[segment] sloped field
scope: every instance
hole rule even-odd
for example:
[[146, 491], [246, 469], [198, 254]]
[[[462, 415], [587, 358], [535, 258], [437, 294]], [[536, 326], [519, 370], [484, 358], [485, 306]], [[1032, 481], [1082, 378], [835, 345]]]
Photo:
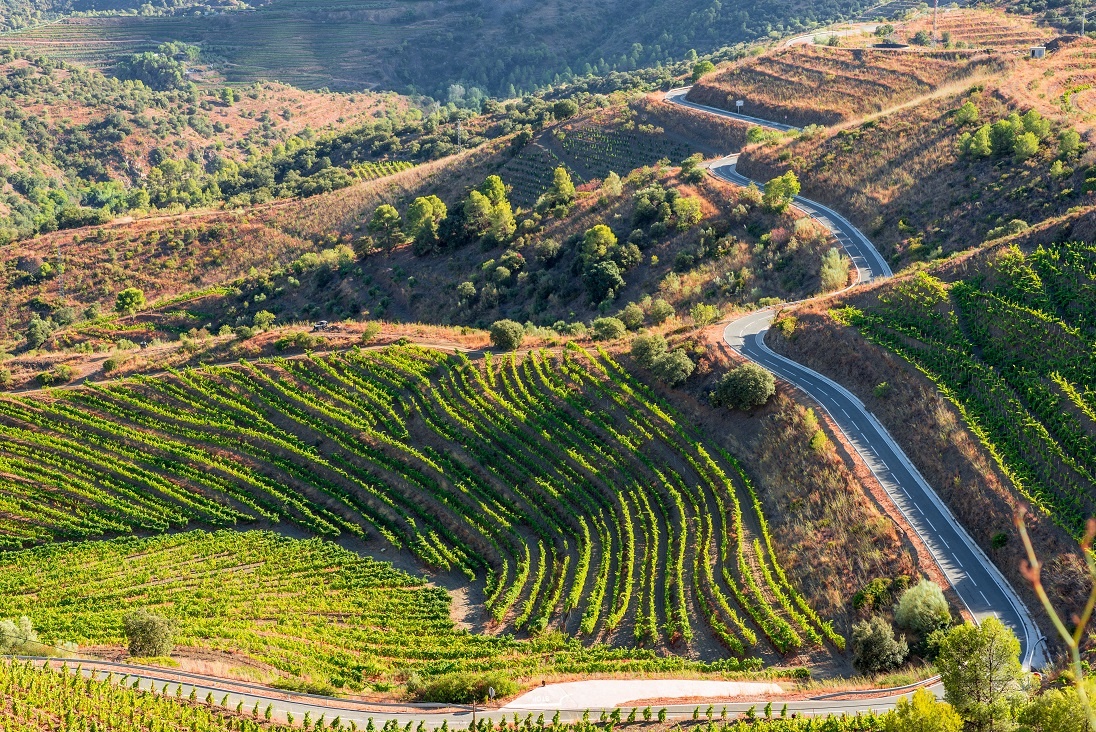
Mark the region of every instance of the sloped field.
[[985, 273], [971, 275], [949, 286], [924, 273], [902, 282], [880, 297], [878, 307], [835, 311], [842, 320], [859, 328], [868, 338], [902, 356], [929, 377], [960, 409], [968, 424], [1024, 495], [1077, 538], [1084, 534], [1085, 522], [1096, 510], [1096, 412], [1096, 360], [1093, 356], [1096, 338], [1096, 248], [1085, 244], [1054, 244], [1025, 256], [1015, 247], [998, 253]]
[[470, 580], [485, 580], [486, 607], [494, 621], [536, 633], [549, 628], [632, 644], [690, 644], [697, 632], [712, 633], [736, 656], [771, 646], [781, 652], [843, 641], [808, 605], [778, 564], [755, 491], [734, 459], [692, 432], [652, 393], [610, 359], [570, 346], [560, 353], [481, 361], [410, 347], [214, 368], [0, 402], [0, 429], [5, 439], [0, 480], [0, 537], [9, 548], [34, 542], [206, 524], [220, 526], [263, 520], [293, 523], [322, 536], [354, 535], [409, 550], [430, 569], [460, 571]]
[[945, 84], [968, 77], [979, 70], [998, 67], [1000, 61], [991, 56], [974, 52], [946, 51], [928, 52], [832, 48], [806, 45], [779, 50], [739, 62], [703, 79], [691, 89], [687, 98], [691, 101], [734, 111], [736, 99], [744, 101], [742, 111], [746, 114], [798, 126], [813, 124], [831, 125], [879, 111], [926, 94]]

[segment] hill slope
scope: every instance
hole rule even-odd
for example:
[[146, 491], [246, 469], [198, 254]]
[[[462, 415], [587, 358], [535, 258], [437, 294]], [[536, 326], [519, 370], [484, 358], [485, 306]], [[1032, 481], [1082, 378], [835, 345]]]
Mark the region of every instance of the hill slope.
[[[33, 30], [11, 37], [11, 44], [107, 66], [124, 53], [150, 49], [167, 40], [198, 44], [231, 82], [276, 79], [302, 86], [357, 90], [376, 87], [421, 92], [446, 100], [456, 83], [497, 97], [590, 72], [624, 71], [684, 57], [691, 48], [703, 54], [739, 42], [806, 29], [851, 16], [869, 4], [855, 0], [829, 0], [819, 3], [689, 1], [669, 6], [659, 0], [611, 0], [600, 2], [563, 0], [486, 2], [479, 0], [458, 2], [401, 0], [273, 0], [256, 10], [181, 17], [132, 17], [81, 19]], [[70, 43], [77, 36], [81, 42], [77, 48]]]

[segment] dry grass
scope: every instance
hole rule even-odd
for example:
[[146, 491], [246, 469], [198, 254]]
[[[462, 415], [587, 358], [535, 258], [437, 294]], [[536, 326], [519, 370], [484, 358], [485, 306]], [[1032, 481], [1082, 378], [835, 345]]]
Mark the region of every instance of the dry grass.
[[[971, 48], [1007, 51], [1018, 50], [1026, 53], [1030, 46], [1042, 45], [1055, 36], [1052, 30], [1036, 27], [1026, 18], [992, 10], [961, 9], [942, 12], [938, 15], [937, 26], [938, 36], [947, 33], [952, 44]], [[897, 35], [904, 39], [910, 39], [918, 32], [923, 30], [932, 33], [933, 17], [931, 12], [901, 26]]]
[[832, 125], [885, 109], [929, 93], [940, 86], [971, 76], [985, 69], [998, 67], [1001, 62], [995, 57], [971, 51], [901, 51], [874, 49], [849, 49], [804, 45], [781, 49], [737, 62], [701, 80], [687, 95], [691, 101], [732, 110], [736, 100], [745, 100], [744, 113], [797, 126], [813, 124]]
[[1079, 190], [1091, 155], [1074, 163], [1071, 174], [1057, 177], [1050, 175], [1050, 165], [1058, 150], [1053, 136], [1044, 143], [1039, 154], [1021, 163], [1009, 157], [974, 160], [959, 158], [959, 136], [976, 128], [958, 125], [952, 113], [969, 98], [977, 104], [982, 122], [992, 122], [1007, 116], [1014, 108], [1010, 96], [992, 83], [982, 91], [970, 90], [928, 99], [863, 123], [778, 146], [750, 148], [740, 160], [739, 169], [758, 180], [766, 180], [789, 169], [795, 170], [803, 183], [803, 194], [839, 209], [867, 234], [894, 265], [940, 257], [981, 243], [991, 229], [1017, 218], [1033, 225], [1084, 202]]

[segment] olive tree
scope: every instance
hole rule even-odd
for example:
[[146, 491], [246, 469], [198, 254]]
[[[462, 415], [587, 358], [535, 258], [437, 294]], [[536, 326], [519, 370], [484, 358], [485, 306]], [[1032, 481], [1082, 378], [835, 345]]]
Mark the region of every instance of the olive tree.
[[905, 591], [900, 598], [895, 616], [896, 623], [901, 627], [912, 631], [924, 637], [936, 630], [946, 628], [952, 623], [949, 605], [939, 585], [929, 580], [923, 580]]
[[163, 657], [171, 655], [174, 645], [174, 626], [168, 619], [148, 612], [147, 610], [141, 609], [126, 614], [123, 619], [123, 629], [128, 642], [129, 654], [134, 657]]

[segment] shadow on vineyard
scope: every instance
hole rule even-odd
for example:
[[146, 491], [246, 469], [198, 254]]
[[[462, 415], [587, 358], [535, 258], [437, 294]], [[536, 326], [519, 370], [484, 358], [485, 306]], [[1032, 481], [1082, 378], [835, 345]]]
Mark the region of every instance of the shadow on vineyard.
[[[550, 630], [618, 646], [662, 647], [676, 654], [734, 657], [714, 663], [719, 669], [756, 669], [761, 661], [814, 648], [844, 648], [844, 639], [812, 609], [779, 565], [756, 491], [734, 458], [702, 439], [650, 390], [609, 358], [570, 344], [561, 351], [471, 360], [413, 346], [207, 368], [0, 401], [0, 429], [6, 442], [0, 532], [6, 546], [198, 525], [226, 526], [261, 521], [293, 523], [323, 537], [348, 535], [408, 550], [433, 572], [455, 571], [484, 586], [485, 604], [495, 627], [540, 635]], [[639, 654], [656, 667], [680, 668], [681, 658]], [[715, 651], [705, 639], [713, 637], [724, 647]]]

